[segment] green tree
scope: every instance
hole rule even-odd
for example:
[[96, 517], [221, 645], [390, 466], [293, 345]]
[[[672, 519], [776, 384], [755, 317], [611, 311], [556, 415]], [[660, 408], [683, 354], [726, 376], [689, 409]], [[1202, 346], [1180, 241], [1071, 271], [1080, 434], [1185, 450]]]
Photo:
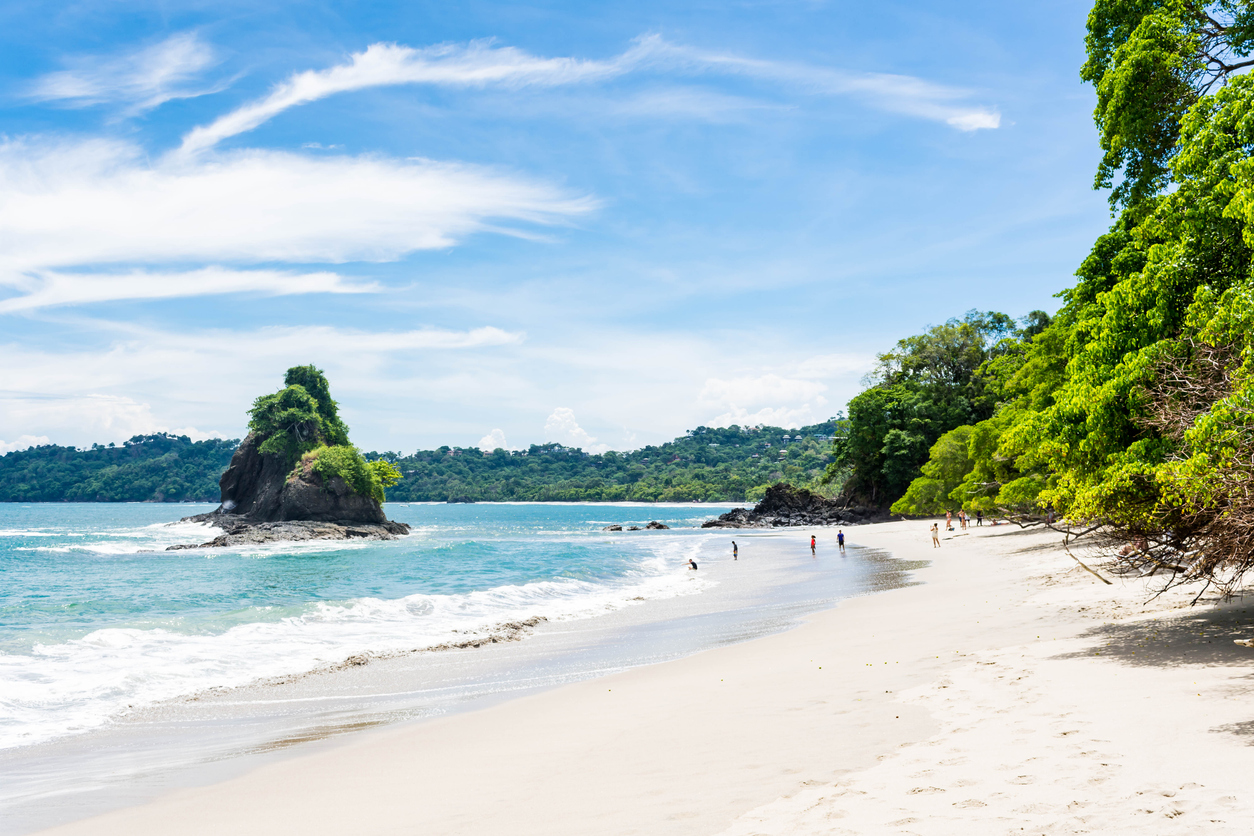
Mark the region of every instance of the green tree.
[[1238, 0], [1203, 2], [1196, 0], [1097, 0], [1088, 18], [1086, 45], [1087, 58], [1080, 76], [1096, 88], [1098, 101], [1095, 113], [1103, 156], [1095, 179], [1096, 188], [1111, 188], [1111, 206], [1134, 205], [1163, 191], [1173, 179], [1170, 164], [1177, 151], [1181, 120], [1193, 105], [1254, 63], [1248, 57], [1254, 45], [1254, 12], [1249, 3]]

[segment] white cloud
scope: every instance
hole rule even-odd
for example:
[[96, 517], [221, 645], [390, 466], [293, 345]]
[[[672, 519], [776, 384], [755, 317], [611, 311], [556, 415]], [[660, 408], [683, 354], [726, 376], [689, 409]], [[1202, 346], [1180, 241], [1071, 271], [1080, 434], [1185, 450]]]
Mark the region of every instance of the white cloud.
[[271, 327], [254, 331], [192, 330], [173, 332], [104, 323], [82, 324], [116, 332], [114, 340], [98, 349], [41, 350], [15, 341], [0, 345], [0, 438], [37, 433], [71, 444], [124, 440], [137, 433], [168, 432], [199, 438], [236, 436], [242, 432], [249, 403], [259, 394], [278, 389], [285, 368], [311, 362], [326, 370], [340, 402], [351, 412], [358, 403], [367, 411], [392, 409], [396, 403], [404, 403], [405, 421], [412, 422], [412, 412], [430, 404], [428, 392], [412, 392], [406, 375], [430, 362], [430, 352], [489, 350], [521, 342], [524, 335], [492, 327], [458, 330], [426, 328], [407, 331], [371, 332], [325, 327]]
[[[448, 247], [467, 235], [484, 230], [521, 234], [514, 224], [553, 224], [592, 210], [594, 202], [537, 182], [475, 166], [363, 156], [308, 157], [279, 152], [252, 151], [202, 159], [186, 165], [163, 162], [148, 164], [136, 146], [104, 140], [55, 145], [28, 139], [0, 143], [0, 283], [37, 293], [41, 282], [57, 283], [47, 272], [60, 268], [114, 263], [261, 262], [387, 261], [417, 250]], [[330, 273], [297, 279], [279, 272], [252, 273], [264, 292], [297, 292], [306, 281], [316, 293], [349, 289]], [[106, 286], [128, 295], [127, 282], [83, 276], [64, 280], [88, 297], [107, 298]], [[248, 285], [251, 279], [218, 274], [217, 279]], [[97, 292], [85, 289], [90, 282], [99, 283]]]
[[816, 416], [808, 403], [798, 408], [778, 407], [780, 408], [764, 407], [754, 412], [742, 408], [734, 407], [729, 411], [710, 420], [707, 426], [716, 427], [725, 427], [735, 424], [741, 426], [772, 426], [790, 429], [817, 423], [824, 419]]
[[743, 377], [726, 380], [713, 377], [707, 380], [699, 396], [701, 401], [745, 407], [769, 403], [810, 400], [827, 389], [826, 385], [812, 380], [790, 379], [773, 373], [755, 377]]
[[503, 430], [496, 428], [478, 442], [477, 447], [482, 451], [493, 451], [497, 449], [503, 449], [507, 450], [511, 449], [508, 444]]
[[817, 355], [804, 360], [796, 366], [792, 373], [793, 377], [808, 379], [822, 379], [838, 377], [849, 377], [860, 378], [873, 367], [876, 361], [873, 355], [865, 354], [839, 353], [835, 354]]
[[45, 436], [22, 435], [12, 442], [6, 442], [0, 439], [0, 455], [27, 449], [31, 447], [51, 444], [49, 437]]
[[861, 73], [827, 67], [787, 62], [766, 61], [671, 44], [657, 38], [648, 42], [655, 60], [667, 58], [697, 68], [716, 70], [784, 84], [819, 95], [854, 96], [879, 109], [942, 122], [963, 131], [998, 128], [1001, 116], [994, 110], [962, 101], [971, 96], [971, 91], [932, 82], [912, 76], [882, 73]]
[[137, 271], [115, 274], [80, 274], [49, 272], [27, 276], [23, 294], [0, 301], [0, 313], [47, 307], [126, 299], [156, 299], [236, 293], [257, 293], [269, 295], [283, 295], [317, 293], [359, 293], [376, 291], [379, 287], [371, 283], [355, 283], [331, 272], [296, 273], [267, 270], [238, 271], [220, 267], [209, 267], [204, 269], [182, 272], [157, 272]]
[[35, 81], [27, 96], [38, 101], [55, 101], [71, 107], [84, 107], [108, 103], [130, 104], [132, 112], [146, 111], [172, 99], [198, 96], [213, 90], [188, 88], [184, 85], [216, 63], [213, 49], [194, 33], [181, 33], [140, 51], [121, 56], [80, 58], [72, 62], [72, 68], [44, 75]]
[[825, 406], [827, 401], [823, 394], [828, 388], [824, 383], [811, 379], [783, 377], [774, 373], [753, 377], [747, 376], [729, 379], [709, 378], [699, 394], [699, 402], [723, 407], [726, 411], [711, 419], [707, 424], [718, 427], [734, 424], [745, 425], [766, 425], [790, 428], [816, 423], [824, 418], [816, 415], [815, 408]]
[[[30, 400], [8, 400], [6, 404], [6, 424], [34, 426], [60, 437], [71, 433], [101, 441], [123, 441], [135, 435], [162, 432], [173, 432], [177, 434], [192, 434], [183, 430], [174, 431], [155, 418], [149, 403], [140, 403], [128, 397], [98, 394], [45, 398]], [[186, 428], [203, 438], [208, 436], [192, 428]]]
[[544, 428], [546, 441], [555, 441], [567, 446], [579, 448], [592, 453], [602, 453], [609, 449], [607, 444], [595, 444], [596, 438], [591, 436], [577, 423], [573, 410], [564, 407], [560, 407], [555, 409], [547, 419]]
[[310, 70], [298, 73], [276, 86], [271, 93], [186, 134], [180, 151], [190, 154], [213, 146], [226, 138], [250, 131], [287, 109], [339, 93], [379, 86], [419, 83], [460, 86], [507, 85], [557, 85], [621, 75], [636, 60], [639, 46], [608, 62], [563, 58], [541, 58], [511, 47], [493, 47], [489, 41], [473, 41], [464, 46], [447, 44], [419, 49], [393, 44], [377, 43], [351, 56], [350, 62], [324, 70]]
[[[185, 136], [178, 153], [185, 156], [209, 149], [227, 138], [251, 131], [285, 110], [340, 93], [375, 87], [409, 84], [456, 86], [555, 86], [606, 80], [645, 68], [683, 72], [735, 74], [787, 85], [802, 91], [824, 95], [855, 96], [880, 109], [943, 122], [964, 131], [999, 127], [1000, 117], [995, 110], [963, 103], [971, 92], [904, 75], [850, 72], [826, 67], [762, 60], [700, 50], [670, 43], [655, 34], [638, 38], [631, 48], [608, 60], [539, 57], [512, 47], [494, 47], [490, 41], [473, 41], [465, 45], [446, 44], [419, 49], [395, 44], [377, 43], [351, 56], [349, 62], [323, 70], [308, 70], [292, 75], [264, 97], [244, 105], [210, 123], [193, 129]], [[712, 102], [708, 94], [699, 100], [688, 94], [691, 104], [699, 105], [694, 114], [709, 117], [712, 104], [725, 111], [730, 101]], [[673, 95], [655, 115], [674, 115], [678, 104]]]

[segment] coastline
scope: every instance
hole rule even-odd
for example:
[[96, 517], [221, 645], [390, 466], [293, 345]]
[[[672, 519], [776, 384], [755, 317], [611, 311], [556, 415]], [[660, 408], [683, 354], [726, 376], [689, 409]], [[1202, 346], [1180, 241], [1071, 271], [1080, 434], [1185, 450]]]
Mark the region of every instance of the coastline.
[[[931, 549], [925, 525], [916, 521], [852, 527], [850, 543], [887, 550], [899, 559], [933, 561], [915, 575], [923, 583], [842, 601], [793, 629], [512, 699], [484, 709], [351, 736], [208, 786], [173, 791], [153, 801], [44, 831], [48, 833], [386, 832], [475, 833], [651, 833], [968, 832], [973, 823], [1040, 832], [1099, 831], [1245, 833], [1254, 809], [1239, 791], [1254, 762], [1247, 682], [1254, 658], [1230, 638], [1250, 635], [1252, 622], [1242, 602], [1182, 611], [1190, 595], [1168, 594], [1149, 604], [1141, 582], [1101, 584], [1062, 553], [1055, 533], [986, 528], [944, 539], [942, 549]], [[794, 545], [809, 537], [808, 530], [781, 535]]]

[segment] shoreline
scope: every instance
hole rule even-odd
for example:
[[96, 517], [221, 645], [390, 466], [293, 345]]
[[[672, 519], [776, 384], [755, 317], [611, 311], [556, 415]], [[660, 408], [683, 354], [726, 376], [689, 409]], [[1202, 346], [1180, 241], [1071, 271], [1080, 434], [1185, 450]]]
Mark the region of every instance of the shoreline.
[[[847, 534], [852, 543], [887, 550], [897, 559], [933, 561], [915, 574], [924, 583], [848, 599], [807, 617], [793, 629], [512, 699], [487, 708], [342, 738], [334, 745], [292, 755], [216, 784], [173, 791], [151, 802], [44, 831], [48, 833], [384, 832], [479, 833], [718, 833], [899, 832], [958, 833], [976, 823], [1049, 832], [1111, 831], [1136, 825], [1155, 833], [1246, 832], [1254, 807], [1239, 793], [1254, 759], [1248, 739], [1254, 724], [1242, 701], [1254, 659], [1221, 631], [1249, 636], [1254, 621], [1240, 602], [1182, 612], [1171, 593], [1144, 607], [1140, 585], [1118, 580], [1109, 588], [1085, 573], [1057, 547], [1057, 534], [986, 527], [948, 537], [933, 551], [924, 525], [916, 521], [859, 526]], [[802, 540], [810, 531], [770, 531], [781, 539]]]
[[[469, 644], [490, 645], [475, 649], [367, 651], [368, 665], [337, 663], [227, 688], [210, 688], [134, 711], [95, 731], [0, 753], [0, 770], [10, 777], [0, 810], [0, 834], [19, 834], [151, 800], [170, 790], [220, 781], [273, 760], [305, 754], [312, 747], [293, 743], [336, 746], [362, 729], [394, 728], [401, 724], [483, 708], [530, 693], [790, 628], [804, 615], [840, 599], [907, 582], [910, 567], [875, 553], [849, 551], [861, 558], [819, 566], [805, 548], [786, 556], [786, 535], [775, 530], [735, 536], [754, 558], [735, 563], [720, 551], [730, 538], [709, 531], [664, 531], [669, 549], [695, 553], [702, 571], [671, 570], [686, 592], [675, 592], [531, 625], [524, 641], [491, 643], [487, 634], [500, 632], [501, 624], [475, 631]], [[58, 804], [40, 812], [49, 792]], [[612, 542], [613, 535], [599, 535], [597, 541]], [[123, 762], [125, 774], [113, 772]]]

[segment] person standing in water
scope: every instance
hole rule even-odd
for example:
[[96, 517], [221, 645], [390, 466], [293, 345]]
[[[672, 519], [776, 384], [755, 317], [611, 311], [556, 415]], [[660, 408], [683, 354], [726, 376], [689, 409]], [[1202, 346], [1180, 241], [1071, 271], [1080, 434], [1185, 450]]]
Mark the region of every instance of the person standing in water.
[[734, 560], [738, 560], [738, 547], [735, 541], [733, 539], [732, 543], [733, 557]]
[[838, 530], [837, 539], [838, 547], [839, 551], [843, 553], [845, 550], [845, 535], [843, 534], [843, 530]]
[[816, 539], [814, 535], [811, 536], [810, 546], [812, 553], [812, 555], [816, 555]]
[[930, 531], [934, 548], [940, 547], [939, 536], [939, 528], [938, 523], [934, 523]]

